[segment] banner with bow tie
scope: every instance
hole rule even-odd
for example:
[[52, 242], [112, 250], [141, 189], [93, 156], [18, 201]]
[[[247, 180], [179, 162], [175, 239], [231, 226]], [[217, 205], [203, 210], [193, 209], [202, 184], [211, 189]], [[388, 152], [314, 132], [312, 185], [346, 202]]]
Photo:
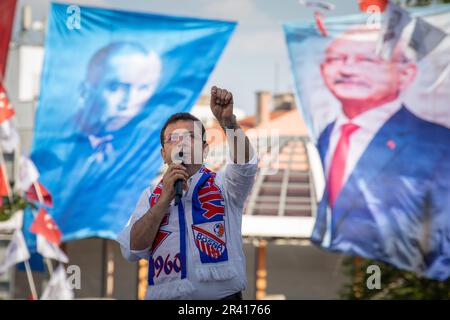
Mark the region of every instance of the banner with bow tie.
[[232, 22], [168, 16], [53, 3], [50, 8], [45, 45], [45, 55], [31, 156], [40, 174], [40, 180], [53, 196], [53, 208], [47, 209], [63, 233], [62, 241], [91, 237], [100, 237], [114, 239], [126, 223], [142, 190], [149, 185], [161, 166], [159, 133], [165, 120], [174, 113], [189, 111], [197, 99], [236, 25]]
[[[316, 221], [310, 240], [328, 250], [343, 252], [390, 263], [401, 269], [414, 271], [426, 277], [442, 280], [450, 277], [450, 132], [449, 86], [450, 46], [449, 32], [450, 4], [423, 8], [403, 9], [390, 3], [385, 12], [384, 25], [370, 23], [370, 13], [322, 20], [328, 36], [324, 37], [318, 32], [315, 21], [285, 24], [284, 29], [295, 86], [297, 101], [321, 160], [319, 171], [326, 181], [317, 210]], [[383, 54], [378, 54], [379, 38], [383, 39]]]

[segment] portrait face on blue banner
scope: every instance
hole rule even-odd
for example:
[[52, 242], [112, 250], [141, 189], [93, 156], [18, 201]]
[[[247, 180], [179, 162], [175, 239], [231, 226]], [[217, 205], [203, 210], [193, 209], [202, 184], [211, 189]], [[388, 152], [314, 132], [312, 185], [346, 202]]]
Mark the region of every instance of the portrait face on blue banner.
[[79, 113], [76, 118], [76, 123], [83, 132], [99, 136], [103, 136], [108, 133], [112, 133], [122, 128], [142, 111], [154, 93], [161, 77], [162, 65], [159, 55], [153, 51], [149, 51], [138, 42], [125, 41], [110, 43], [94, 53], [87, 66], [85, 80], [80, 84]]
[[161, 164], [159, 132], [167, 118], [174, 113], [190, 111], [214, 67], [235, 27], [235, 23], [230, 22], [177, 17], [56, 4], [51, 4], [45, 47], [45, 55], [31, 156], [40, 172], [40, 179], [53, 196], [54, 206], [50, 211], [63, 233], [63, 241], [95, 236], [113, 239], [126, 223], [142, 191], [157, 174]]
[[417, 23], [409, 24], [389, 57], [385, 58], [378, 54], [379, 47], [380, 27], [367, 24], [368, 16], [360, 15], [325, 20], [325, 26], [329, 35], [325, 37], [320, 34], [313, 23], [291, 23], [284, 26], [298, 102], [321, 158], [326, 185], [317, 213], [316, 221], [311, 240], [327, 249], [384, 261], [406, 270], [412, 270], [431, 278], [445, 279], [450, 276], [450, 113], [448, 106], [450, 79], [449, 36], [442, 36], [450, 31], [447, 21], [450, 17], [450, 6], [414, 10], [411, 15], [433, 25], [436, 30], [427, 34], [427, 40], [433, 37], [440, 42], [425, 56], [417, 54], [417, 48], [429, 48], [430, 44], [417, 40]]

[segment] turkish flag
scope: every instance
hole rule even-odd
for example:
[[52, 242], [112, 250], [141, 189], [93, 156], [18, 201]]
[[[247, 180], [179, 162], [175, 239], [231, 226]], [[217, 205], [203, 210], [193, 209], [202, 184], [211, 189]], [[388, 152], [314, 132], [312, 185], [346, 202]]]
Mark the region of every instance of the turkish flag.
[[15, 113], [15, 111], [12, 107], [10, 103], [5, 90], [3, 84], [0, 84], [0, 124], [12, 117]]
[[48, 214], [44, 208], [40, 208], [38, 214], [29, 229], [31, 233], [39, 234], [45, 238], [50, 242], [55, 244], [59, 246], [61, 243], [62, 234], [52, 217]]
[[320, 32], [323, 36], [327, 36], [328, 34], [323, 21], [321, 13], [319, 11], [315, 11], [317, 12], [314, 12], [315, 22], [316, 20], [316, 25]]
[[358, 0], [359, 7], [361, 12], [367, 12], [368, 8], [371, 6], [378, 6], [380, 12], [384, 12], [388, 2], [388, 0]]
[[[26, 193], [26, 198], [30, 201], [37, 201], [49, 207], [53, 207], [53, 202], [52, 197], [48, 190], [40, 183], [38, 182], [39, 183], [34, 183], [28, 190]], [[43, 203], [38, 199], [40, 198], [36, 190], [36, 185], [43, 199]]]
[[6, 63], [9, 45], [14, 18], [15, 14], [16, 0], [0, 0], [0, 12], [2, 16], [0, 20], [0, 79], [3, 79], [6, 67]]

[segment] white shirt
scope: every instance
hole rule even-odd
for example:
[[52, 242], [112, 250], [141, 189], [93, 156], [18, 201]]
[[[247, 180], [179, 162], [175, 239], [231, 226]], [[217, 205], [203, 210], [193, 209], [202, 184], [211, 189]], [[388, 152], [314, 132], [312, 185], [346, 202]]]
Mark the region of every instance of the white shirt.
[[375, 135], [384, 124], [402, 107], [401, 101], [395, 100], [380, 106], [369, 110], [360, 114], [352, 119], [350, 119], [344, 114], [342, 110], [336, 119], [330, 138], [329, 146], [325, 158], [325, 162], [326, 178], [328, 178], [331, 161], [341, 134], [341, 129], [343, 125], [350, 123], [356, 124], [360, 127], [351, 134], [349, 151], [347, 157], [345, 170], [342, 185], [344, 185], [349, 176], [353, 171], [359, 159]]
[[[246, 289], [247, 283], [241, 229], [243, 208], [247, 197], [253, 185], [257, 169], [257, 158], [256, 153], [253, 158], [248, 164], [234, 164], [230, 160], [225, 169], [217, 173], [215, 181], [218, 186], [222, 191], [222, 195], [224, 198], [226, 220], [227, 244], [229, 260], [233, 261], [233, 265], [238, 266], [238, 276], [228, 280], [220, 281], [202, 282], [197, 279], [196, 274], [193, 270], [192, 259], [187, 258], [187, 277], [195, 287], [195, 291], [188, 296], [180, 297], [180, 299], [194, 299], [196, 300], [219, 299]], [[118, 236], [117, 240], [120, 244], [122, 253], [125, 258], [130, 261], [136, 261], [140, 259], [144, 259], [148, 260], [150, 255], [149, 248], [144, 250], [136, 251], [130, 249], [130, 235], [131, 229], [135, 222], [141, 218], [150, 208], [149, 201], [153, 187], [148, 187], [142, 193], [129, 221], [122, 232]], [[182, 199], [184, 205], [186, 194], [195, 186], [190, 183], [195, 175], [201, 174], [197, 172], [194, 176], [190, 177], [188, 181], [188, 190], [184, 192]]]

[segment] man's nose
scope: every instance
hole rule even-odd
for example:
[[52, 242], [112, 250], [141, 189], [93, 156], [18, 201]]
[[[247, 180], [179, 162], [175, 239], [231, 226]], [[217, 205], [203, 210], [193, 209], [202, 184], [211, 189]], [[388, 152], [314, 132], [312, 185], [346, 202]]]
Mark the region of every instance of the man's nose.
[[350, 76], [354, 74], [356, 67], [356, 61], [355, 59], [350, 57], [350, 58], [345, 59], [344, 62], [339, 70], [340, 74], [344, 76]]
[[124, 85], [122, 89], [123, 91], [123, 95], [118, 108], [120, 111], [125, 110], [128, 106], [129, 101], [130, 97], [131, 86], [129, 85]]
[[191, 147], [191, 145], [190, 140], [185, 137], [183, 137], [179, 139], [176, 145], [178, 149], [179, 147], [180, 151], [181, 149], [186, 150]]

